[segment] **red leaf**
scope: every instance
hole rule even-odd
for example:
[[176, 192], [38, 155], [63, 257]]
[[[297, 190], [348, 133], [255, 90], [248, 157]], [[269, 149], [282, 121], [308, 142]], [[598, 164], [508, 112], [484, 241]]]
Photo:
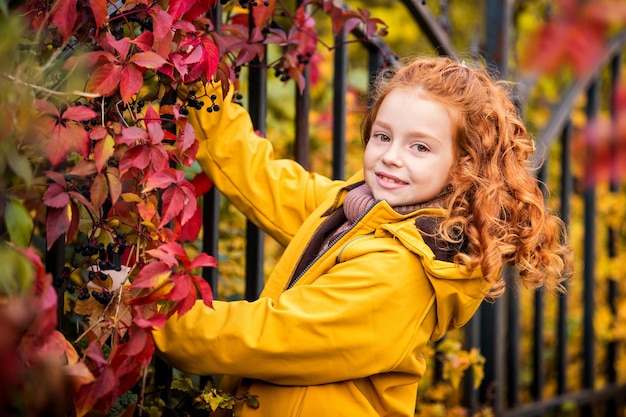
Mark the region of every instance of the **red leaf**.
[[191, 242], [195, 241], [198, 237], [203, 224], [202, 219], [202, 211], [197, 208], [191, 218], [183, 225], [180, 224], [180, 221], [175, 222], [178, 229], [174, 229], [178, 231], [178, 236], [177, 240], [181, 242]]
[[[172, 33], [172, 27], [174, 23], [174, 19], [172, 19], [171, 15], [160, 8], [155, 8], [153, 14], [153, 31], [155, 39], [159, 40], [168, 38]], [[195, 29], [195, 27], [191, 26]]]
[[63, 37], [64, 40], [69, 39], [73, 32], [77, 17], [77, 10], [76, 6], [77, 0], [59, 0], [54, 3], [52, 14], [52, 20]]
[[148, 135], [146, 131], [140, 128], [135, 126], [131, 126], [123, 129], [121, 135], [117, 138], [117, 142], [121, 144], [134, 144], [139, 141], [144, 141], [148, 139]]
[[93, 213], [95, 210], [91, 203], [81, 194], [79, 192], [73, 191], [69, 191], [68, 193], [71, 197], [72, 199], [86, 207], [87, 209]]
[[213, 297], [212, 290], [210, 286], [202, 277], [192, 276], [193, 279], [199, 293], [199, 294], [203, 301], [205, 305], [212, 308], [212, 303]]
[[98, 28], [102, 27], [106, 21], [108, 17], [107, 0], [89, 0], [90, 5], [94, 16], [94, 19]]
[[115, 204], [118, 200], [122, 192], [122, 184], [119, 177], [119, 170], [115, 168], [109, 168], [106, 173], [106, 176], [109, 187], [109, 193], [112, 204]]
[[96, 142], [94, 148], [94, 157], [96, 168], [98, 173], [101, 173], [103, 169], [106, 165], [108, 161], [113, 155], [115, 151], [115, 141], [112, 136], [108, 135], [105, 138]]
[[137, 306], [133, 307], [135, 313], [133, 319], [133, 323], [139, 327], [144, 328], [153, 328], [157, 327], [160, 328], [164, 326], [168, 318], [168, 314], [159, 313], [155, 313], [149, 317], [145, 317], [144, 311], [147, 309]]
[[[148, 31], [144, 31], [138, 35], [132, 42], [134, 44], [139, 47], [140, 51], [152, 51], [153, 46], [155, 37], [155, 33]], [[156, 27], [155, 30], [156, 32]]]
[[188, 11], [190, 10], [195, 0], [170, 0], [168, 12], [171, 15], [173, 20], [178, 20], [182, 16]]
[[96, 117], [97, 113], [91, 109], [85, 106], [80, 105], [78, 106], [72, 106], [67, 108], [62, 114], [62, 118], [65, 120], [83, 121], [90, 120]]
[[90, 187], [90, 194], [92, 203], [95, 210], [99, 210], [101, 208], [109, 194], [108, 184], [106, 178], [104, 174], [98, 174], [94, 179]]
[[68, 174], [78, 176], [88, 176], [93, 174], [97, 172], [97, 169], [94, 161], [86, 160], [81, 160], [73, 167], [68, 170]]
[[129, 61], [139, 66], [144, 68], [157, 69], [166, 63], [166, 60], [159, 55], [155, 52], [151, 51], [144, 52], [135, 54], [131, 57]]
[[266, 3], [268, 4], [266, 7], [265, 2], [259, 2], [256, 6], [251, 8], [253, 15], [254, 22], [256, 27], [260, 28], [264, 28], [268, 22], [271, 18], [275, 8], [275, 0], [270, 0]]
[[211, 189], [213, 185], [212, 181], [203, 170], [195, 176], [191, 181], [191, 183], [195, 190], [195, 194], [197, 198], [203, 195]]
[[39, 119], [40, 126], [46, 134], [44, 152], [53, 166], [59, 165], [71, 151], [76, 151], [82, 156], [87, 157], [89, 152], [90, 140], [88, 135], [82, 126], [68, 120], [60, 120], [56, 118], [45, 115]]
[[189, 123], [185, 123], [179, 136], [177, 142], [178, 148], [183, 152], [189, 149], [193, 146], [196, 141], [195, 130], [194, 132], [193, 126]]
[[188, 257], [186, 252], [184, 248], [179, 244], [175, 242], [169, 242], [171, 243], [162, 244], [157, 248], [145, 251], [150, 255], [166, 263], [171, 266], [175, 266], [179, 264], [179, 259], [184, 261], [185, 263], [188, 262]]
[[218, 0], [197, 0], [193, 2], [193, 3], [191, 8], [187, 11], [183, 17], [184, 20], [192, 21], [203, 15], [213, 7], [216, 5]]
[[176, 186], [172, 186], [165, 190], [162, 195], [162, 218], [159, 227], [163, 227], [177, 216], [183, 209], [186, 202], [186, 198], [182, 190]]
[[124, 355], [129, 356], [136, 356], [143, 352], [147, 345], [148, 341], [147, 333], [144, 331], [139, 331], [135, 330], [131, 332], [131, 333], [127, 343], [123, 345], [123, 351]]
[[144, 266], [139, 272], [131, 286], [133, 288], [154, 288], [163, 277], [169, 277], [172, 271], [170, 265], [163, 262], [151, 262]]
[[149, 146], [137, 146], [130, 149], [125, 153], [120, 161], [119, 166], [120, 172], [124, 173], [133, 167], [143, 170], [150, 164], [151, 160], [151, 150]]
[[203, 57], [205, 61], [205, 68], [204, 72], [207, 80], [210, 80], [213, 75], [217, 69], [219, 61], [219, 52], [217, 47], [213, 41], [209, 38], [202, 38], [202, 43], [204, 51]]
[[125, 67], [121, 72], [120, 85], [120, 92], [124, 103], [128, 103], [134, 95], [138, 93], [141, 88], [143, 84], [143, 75], [141, 71], [134, 65], [130, 64]]
[[200, 267], [216, 267], [217, 263], [215, 258], [205, 253], [199, 253], [193, 260], [189, 266], [189, 270], [191, 270]]
[[117, 89], [119, 87], [122, 75], [122, 65], [109, 63], [97, 68], [92, 74], [87, 84], [86, 89], [89, 92], [95, 93], [104, 96], [108, 96], [114, 93]]
[[143, 191], [145, 193], [151, 191], [156, 188], [165, 189], [170, 186], [170, 185], [184, 180], [184, 172], [176, 170], [170, 168], [166, 168], [156, 172], [147, 178]]
[[175, 275], [171, 278], [175, 285], [171, 292], [169, 294], [167, 298], [168, 300], [177, 302], [183, 300], [188, 297], [190, 292], [193, 292], [194, 297], [196, 296], [195, 291], [195, 287], [193, 287], [190, 277], [188, 275], [180, 274]]
[[65, 189], [67, 185], [65, 178], [61, 173], [54, 171], [45, 171], [46, 176], [56, 183], [60, 185]]
[[81, 388], [78, 394], [75, 395], [75, 405], [77, 417], [84, 416], [95, 409], [98, 401], [103, 398], [114, 392], [119, 383], [118, 379], [115, 375], [112, 369], [107, 366], [102, 368], [100, 375], [96, 376], [96, 381]]
[[105, 37], [105, 41], [101, 41], [101, 45], [111, 52], [116, 51], [121, 59], [120, 63], [125, 61], [128, 55], [130, 49], [131, 43], [130, 39], [127, 37], [123, 37], [117, 40], [110, 32], [106, 32]]
[[66, 236], [66, 241], [71, 241], [74, 237], [78, 231], [79, 227], [80, 218], [80, 214], [78, 206], [73, 201], [70, 205], [71, 211], [71, 219]]
[[178, 304], [176, 310], [179, 317], [183, 315], [189, 311], [194, 306], [195, 302], [198, 298], [194, 287], [193, 290], [188, 292], [187, 296]]
[[30, 325], [28, 332], [36, 338], [40, 343], [44, 343], [46, 338], [52, 334], [56, 327], [57, 321], [56, 315], [57, 299], [56, 292], [53, 286], [50, 283], [42, 285], [41, 291], [37, 298], [32, 299], [37, 305], [37, 314], [34, 323]]
[[50, 249], [55, 242], [69, 229], [70, 221], [70, 214], [69, 205], [61, 208], [51, 208], [48, 210], [46, 222], [46, 233], [47, 249]]
[[65, 188], [57, 184], [51, 184], [46, 191], [43, 196], [43, 201], [46, 206], [54, 208], [58, 208], [65, 207], [69, 202], [69, 195], [66, 191]]
[[183, 193], [184, 198], [183, 203], [183, 209], [181, 215], [181, 224], [184, 225], [193, 215], [197, 209], [198, 206], [194, 188], [190, 183], [186, 182], [179, 185]]
[[165, 169], [168, 165], [168, 155], [166, 150], [164, 146], [160, 144], [149, 147], [150, 158], [150, 162], [152, 167], [154, 171]]

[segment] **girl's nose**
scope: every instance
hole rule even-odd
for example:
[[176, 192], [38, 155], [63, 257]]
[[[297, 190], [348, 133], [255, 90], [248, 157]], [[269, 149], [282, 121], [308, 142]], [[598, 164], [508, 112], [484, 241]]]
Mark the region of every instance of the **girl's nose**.
[[386, 165], [391, 165], [400, 166], [402, 165], [401, 150], [398, 146], [394, 144], [387, 149], [382, 156], [381, 161]]

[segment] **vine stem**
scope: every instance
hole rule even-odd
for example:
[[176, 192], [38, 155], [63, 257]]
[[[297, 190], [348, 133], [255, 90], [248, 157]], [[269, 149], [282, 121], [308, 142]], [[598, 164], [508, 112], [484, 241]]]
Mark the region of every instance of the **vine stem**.
[[93, 324], [85, 331], [80, 335], [78, 337], [74, 342], [74, 343], [78, 343], [82, 338], [92, 330], [97, 327], [100, 323], [104, 321], [104, 317], [100, 316], [97, 321]]
[[34, 90], [44, 92], [51, 95], [62, 96], [75, 95], [90, 98], [97, 98], [102, 96], [100, 94], [83, 92], [83, 91], [74, 90], [70, 92], [62, 92], [49, 89], [35, 84], [29, 83], [18, 78], [10, 74], [2, 73], [1, 75], [5, 78], [17, 84], [21, 85], [26, 86]]

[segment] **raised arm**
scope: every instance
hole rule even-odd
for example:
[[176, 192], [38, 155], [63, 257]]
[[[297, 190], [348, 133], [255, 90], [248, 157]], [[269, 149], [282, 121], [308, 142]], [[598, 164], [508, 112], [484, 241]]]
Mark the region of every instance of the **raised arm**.
[[203, 109], [190, 111], [189, 119], [195, 130], [200, 144], [197, 159], [201, 166], [212, 179], [222, 193], [251, 221], [282, 244], [287, 244], [304, 220], [312, 210], [324, 200], [328, 193], [341, 187], [343, 183], [307, 171], [295, 161], [287, 159], [275, 160], [272, 145], [268, 140], [260, 137], [255, 133], [249, 115], [245, 109], [238, 104], [232, 102], [232, 88], [226, 98], [222, 100], [220, 86], [207, 85], [207, 94], [217, 97], [215, 104], [219, 105], [220, 110], [209, 113]]

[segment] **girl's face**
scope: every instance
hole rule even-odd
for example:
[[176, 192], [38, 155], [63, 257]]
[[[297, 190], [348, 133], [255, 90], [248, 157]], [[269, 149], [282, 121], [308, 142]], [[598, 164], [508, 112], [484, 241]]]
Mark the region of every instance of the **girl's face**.
[[441, 102], [432, 100], [418, 89], [396, 88], [388, 93], [382, 102], [371, 129], [371, 134], [364, 153], [364, 172], [365, 180], [377, 200], [386, 200], [392, 208], [425, 202], [437, 196], [447, 184], [454, 159], [453, 137], [454, 120]]

